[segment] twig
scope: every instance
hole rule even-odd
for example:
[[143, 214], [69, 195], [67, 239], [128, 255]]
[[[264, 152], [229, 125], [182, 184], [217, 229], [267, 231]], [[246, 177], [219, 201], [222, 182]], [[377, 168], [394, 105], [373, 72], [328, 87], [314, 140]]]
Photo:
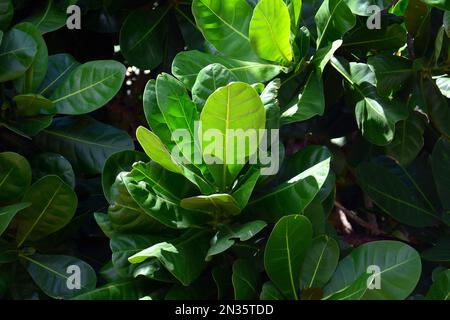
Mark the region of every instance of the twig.
[[359, 225], [370, 231], [375, 235], [378, 235], [385, 234], [383, 231], [378, 228], [377, 224], [372, 224], [367, 222], [359, 217], [354, 211], [346, 209], [343, 205], [336, 201], [335, 204], [339, 214], [343, 213], [347, 217], [358, 224]]

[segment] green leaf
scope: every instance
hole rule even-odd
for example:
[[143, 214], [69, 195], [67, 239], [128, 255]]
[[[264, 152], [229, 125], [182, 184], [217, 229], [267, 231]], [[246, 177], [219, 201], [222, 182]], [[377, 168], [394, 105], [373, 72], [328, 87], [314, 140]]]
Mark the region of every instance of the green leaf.
[[132, 277], [137, 265], [129, 263], [128, 258], [137, 253], [153, 245], [165, 240], [163, 237], [151, 235], [127, 234], [117, 234], [112, 237], [110, 244], [112, 255], [112, 262], [115, 269], [118, 274], [122, 277]]
[[295, 34], [297, 34], [298, 30], [298, 25], [300, 17], [300, 15], [302, 7], [302, 0], [285, 0], [289, 13], [291, 25], [291, 32]]
[[302, 92], [299, 94], [298, 101], [293, 106], [288, 108], [281, 116], [283, 124], [294, 122], [307, 120], [317, 115], [323, 115], [325, 108], [325, 97], [323, 85], [322, 76], [324, 70], [329, 61], [342, 44], [342, 40], [335, 40], [333, 43], [326, 47], [319, 49], [314, 56], [313, 61], [315, 68], [308, 77]]
[[228, 265], [221, 264], [214, 267], [211, 272], [213, 279], [216, 284], [217, 288], [217, 297], [220, 301], [220, 299], [232, 299], [233, 295], [232, 272], [231, 267]]
[[423, 136], [425, 128], [425, 122], [420, 114], [414, 113], [407, 119], [398, 123], [397, 122], [395, 135], [393, 140], [387, 147], [387, 153], [398, 160], [401, 165], [407, 165], [413, 161], [419, 153], [424, 145], [424, 140]]
[[303, 211], [318, 193], [325, 181], [329, 173], [330, 167], [331, 155], [327, 148], [316, 146], [309, 146], [292, 156], [285, 170], [286, 173], [279, 178], [280, 183], [275, 187], [267, 191], [267, 193], [249, 202], [248, 209], [259, 217], [266, 221], [275, 222], [281, 217], [285, 215], [298, 213]]
[[368, 64], [372, 66], [376, 76], [378, 93], [383, 96], [388, 96], [394, 92], [400, 90], [407, 80], [409, 80], [413, 75], [413, 71], [411, 63], [406, 59], [392, 55], [378, 55], [370, 58], [369, 57]]
[[77, 205], [77, 197], [75, 191], [57, 176], [46, 176], [33, 184], [26, 192], [23, 197], [22, 201], [31, 203], [31, 206], [20, 212], [16, 217], [18, 224], [18, 229], [16, 239], [19, 247], [26, 241], [35, 241], [40, 239], [59, 230], [69, 223], [75, 212]]
[[147, 282], [134, 279], [127, 279], [123, 280], [120, 280], [109, 283], [103, 286], [81, 294], [73, 298], [76, 300], [136, 300], [141, 298], [148, 293]]
[[261, 293], [260, 294], [260, 300], [284, 300], [284, 298], [280, 292], [277, 288], [272, 282], [268, 281], [263, 284]]
[[298, 215], [291, 215], [283, 217], [278, 221], [268, 239], [264, 254], [264, 263], [265, 269], [270, 279], [287, 298], [298, 300], [298, 295], [300, 284], [300, 272], [303, 259], [304, 260], [306, 252], [312, 241], [312, 225], [306, 217]]
[[44, 78], [38, 90], [39, 94], [49, 98], [53, 93], [61, 84], [74, 69], [80, 65], [72, 56], [68, 54], [63, 53], [59, 54], [52, 55], [48, 57], [48, 69]]
[[140, 8], [130, 13], [124, 22], [120, 31], [120, 38], [119, 42], [121, 51], [129, 63], [143, 69], [153, 69], [163, 62], [164, 52], [164, 37], [167, 36], [167, 22], [165, 19], [172, 6], [167, 5], [165, 6], [159, 6], [155, 9], [151, 8]]
[[270, 80], [276, 76], [282, 71], [286, 71], [285, 67], [259, 62], [243, 61], [209, 54], [197, 51], [192, 51], [179, 52], [173, 61], [172, 68], [172, 74], [174, 75], [185, 84], [188, 89], [192, 88], [199, 73], [204, 67], [214, 63], [219, 63], [225, 67], [234, 74], [237, 80], [251, 84]]
[[[45, 255], [35, 254], [31, 256], [21, 255], [26, 269], [40, 289], [42, 289], [47, 296], [54, 298], [65, 299], [69, 299], [79, 294], [82, 294], [94, 289], [97, 281], [95, 272], [90, 265], [83, 261], [73, 257], [62, 255]], [[79, 270], [80, 274], [80, 289], [74, 288], [68, 285], [76, 285], [76, 279], [74, 282], [74, 277]]]
[[47, 175], [56, 175], [60, 177], [63, 181], [73, 188], [75, 187], [75, 175], [73, 171], [72, 167], [69, 161], [62, 156], [58, 154], [50, 153], [42, 153], [33, 158], [32, 162], [33, 172], [33, 177], [37, 179], [41, 178]]
[[114, 97], [121, 87], [125, 77], [125, 68], [121, 63], [111, 60], [99, 60], [85, 63], [77, 67], [64, 79], [59, 87], [54, 92], [50, 98], [54, 103], [58, 113], [62, 114], [75, 115], [89, 113], [103, 106]]
[[52, 125], [48, 128], [42, 131], [35, 139], [36, 145], [43, 149], [50, 152], [59, 153], [69, 160], [76, 172], [84, 172], [90, 174], [94, 174], [101, 173], [106, 160], [110, 155], [119, 151], [130, 150], [134, 148], [133, 142], [128, 134], [124, 131], [115, 128], [97, 121], [89, 116], [81, 116], [77, 117], [62, 117], [55, 119]]
[[237, 81], [233, 73], [219, 63], [214, 63], [203, 68], [199, 73], [192, 88], [192, 98], [193, 102], [197, 105], [197, 109], [201, 111], [208, 97], [215, 91], [219, 88], [225, 86], [231, 82]]
[[22, 31], [26, 33], [32, 37], [37, 46], [37, 50], [32, 64], [26, 74], [20, 78], [16, 80], [16, 87], [17, 91], [25, 93], [36, 92], [39, 86], [44, 79], [47, 72], [48, 64], [48, 50], [44, 39], [38, 29], [32, 24], [27, 22], [23, 22], [15, 26], [15, 29]]
[[182, 199], [180, 203], [182, 208], [189, 210], [197, 210], [209, 213], [214, 216], [231, 216], [239, 214], [242, 210], [236, 201], [231, 195], [227, 194], [212, 194], [207, 196], [201, 195]]
[[249, 33], [251, 44], [258, 56], [266, 60], [288, 64], [293, 60], [293, 52], [290, 43], [290, 27], [291, 23], [288, 9], [285, 3], [281, 0], [260, 0], [254, 9], [253, 15], [250, 22]]
[[144, 162], [148, 162], [149, 158], [143, 153], [132, 150], [124, 150], [113, 154], [107, 159], [104, 165], [102, 173], [102, 186], [104, 194], [106, 199], [111, 203], [111, 188], [116, 180], [117, 175], [121, 172], [126, 172], [131, 171], [133, 163], [141, 161]]
[[[370, 300], [379, 299], [390, 299], [399, 300], [404, 299], [409, 296], [416, 286], [420, 277], [421, 271], [421, 262], [418, 253], [411, 247], [403, 243], [396, 241], [374, 241], [362, 245], [355, 249], [347, 256], [339, 262], [337, 269], [332, 278], [324, 290], [326, 296], [341, 291], [353, 285], [360, 280], [362, 276], [369, 275], [371, 280], [362, 279], [366, 289], [361, 298]], [[379, 276], [381, 283], [380, 288], [371, 290], [367, 288], [367, 283], [371, 282]], [[371, 266], [376, 266], [380, 268], [379, 273], [367, 269]]]
[[180, 165], [176, 162], [158, 136], [144, 127], [140, 126], [136, 132], [136, 136], [140, 144], [146, 153], [151, 159], [159, 164], [167, 170], [177, 173], [182, 173], [183, 171]]
[[430, 117], [432, 122], [438, 131], [448, 138], [450, 138], [450, 109], [448, 105], [448, 100], [440, 92], [434, 81], [426, 80], [420, 83], [420, 93], [425, 105], [428, 116]]
[[110, 186], [110, 205], [108, 209], [109, 221], [113, 230], [118, 232], [137, 233], [147, 233], [158, 232], [165, 229], [163, 225], [146, 213], [136, 202], [129, 193], [123, 180], [127, 172], [122, 172], [117, 175], [115, 182]]
[[450, 200], [448, 195], [450, 188], [450, 141], [444, 138], [440, 138], [435, 145], [432, 153], [431, 160], [433, 174], [435, 181], [438, 193], [442, 204], [446, 210], [450, 210]]
[[305, 256], [301, 269], [300, 276], [300, 288], [322, 288], [329, 280], [332, 276], [338, 263], [339, 257], [339, 246], [335, 240], [325, 235], [321, 235], [321, 236], [314, 238], [311, 245], [307, 250]]
[[6, 31], [0, 46], [0, 82], [4, 82], [15, 79], [23, 75], [32, 64], [37, 51], [37, 44], [30, 35], [20, 30], [14, 28], [7, 32]]
[[[259, 129], [264, 129], [265, 123], [265, 111], [261, 99], [255, 90], [249, 85], [242, 82], [234, 82], [215, 91], [207, 100], [200, 116], [201, 126], [200, 133], [202, 140], [202, 152], [203, 156], [212, 157], [219, 161], [211, 172], [217, 185], [224, 191], [229, 188], [250, 156], [256, 152], [259, 142]], [[257, 133], [254, 137], [258, 141], [253, 141], [249, 138], [250, 142], [246, 142], [247, 129], [251, 133]], [[213, 131], [217, 133], [217, 137], [212, 140], [205, 134]], [[234, 136], [230, 130], [240, 130], [244, 133]], [[245, 143], [244, 150], [234, 149]], [[215, 139], [222, 141], [222, 145], [216, 148], [217, 142]], [[242, 142], [242, 134], [245, 141]]]
[[11, 221], [18, 212], [30, 206], [31, 204], [32, 203], [22, 202], [2, 207], [0, 207], [0, 237], [9, 225]]
[[254, 56], [250, 43], [248, 32], [252, 11], [251, 6], [244, 0], [231, 0], [224, 2], [209, 0], [194, 0], [192, 3], [192, 10], [196, 23], [206, 40], [212, 44], [218, 50], [227, 56], [244, 60], [252, 60]]
[[[417, 182], [414, 179], [403, 167], [399, 167], [407, 177], [408, 186], [398, 176], [380, 165], [371, 163], [361, 163], [356, 170], [356, 175], [359, 183], [362, 188], [377, 205], [381, 209], [395, 219], [405, 224], [417, 227], [423, 227], [435, 225], [439, 220], [438, 214], [432, 204], [427, 198]], [[410, 189], [410, 183], [413, 189]]]
[[208, 248], [208, 244], [209, 236], [208, 232], [195, 230], [190, 229], [181, 236], [169, 242], [162, 242], [152, 246], [130, 257], [129, 260], [132, 263], [139, 263], [144, 261], [149, 258], [157, 258], [165, 267], [171, 273], [185, 286], [191, 284], [202, 272], [206, 265], [205, 259]]
[[446, 269], [448, 270], [442, 271], [440, 272], [426, 295], [427, 299], [434, 300], [450, 300], [450, 269]]
[[66, 13], [68, 6], [76, 3], [76, 0], [48, 0], [44, 2], [46, 3], [39, 4], [39, 8], [37, 9], [35, 14], [30, 17], [26, 18], [25, 21], [28, 21], [35, 25], [40, 31], [43, 34], [56, 30], [66, 25], [67, 17], [67, 13]]
[[263, 103], [266, 115], [266, 122], [265, 127], [267, 130], [272, 129], [279, 129], [280, 125], [280, 107], [278, 99], [277, 100], [279, 90], [281, 86], [281, 81], [277, 78], [267, 84], [260, 96], [262, 103]]
[[344, 0], [348, 6], [355, 15], [366, 16], [370, 16], [375, 13], [369, 10], [368, 10], [370, 6], [377, 6], [382, 10], [388, 7], [388, 4], [390, 4], [390, 1], [384, 0]]
[[27, 160], [19, 154], [11, 152], [2, 152], [0, 155], [0, 203], [10, 201], [15, 199], [23, 194], [30, 184], [32, 176], [31, 168]]
[[430, 6], [432, 6], [442, 10], [450, 10], [450, 3], [446, 0], [420, 0]]
[[355, 26], [356, 22], [356, 18], [343, 0], [325, 0], [315, 15], [315, 20], [317, 27], [318, 38], [316, 42], [318, 49], [329, 44], [329, 43], [342, 38], [343, 35]]
[[44, 97], [40, 95], [34, 94], [24, 94], [20, 95], [17, 95], [12, 99], [16, 102], [17, 114], [22, 117], [30, 117], [35, 116], [41, 114], [49, 114], [55, 113], [55, 109], [53, 107], [53, 102]]
[[216, 255], [225, 251], [234, 245], [236, 240], [242, 241], [246, 241], [250, 239], [260, 232], [267, 225], [264, 221], [257, 220], [243, 224], [239, 224], [230, 226], [226, 225], [218, 225], [218, 231], [210, 241], [210, 247], [208, 251], [206, 259], [210, 259], [214, 255]]
[[260, 277], [255, 265], [252, 260], [238, 259], [233, 264], [232, 282], [234, 289], [234, 300], [248, 300], [257, 299], [259, 295]]
[[97, 224], [101, 230], [108, 238], [112, 238], [114, 231], [109, 217], [108, 214], [106, 214], [98, 212], [94, 212], [94, 218]]
[[0, 124], [4, 126], [15, 133], [23, 137], [30, 139], [36, 135], [44, 129], [50, 126], [53, 119], [53, 115], [35, 115], [37, 116], [23, 118], [13, 119], [9, 119], [4, 122], [0, 122]]
[[446, 11], [444, 14], [443, 23], [447, 37], [449, 37], [450, 39], [450, 11]]
[[386, 26], [382, 25], [380, 29], [368, 30], [366, 24], [362, 24], [344, 37], [344, 42], [343, 47], [345, 48], [350, 47], [350, 51], [356, 48], [370, 50], [396, 50], [406, 43], [407, 39], [407, 33], [404, 27], [399, 24], [394, 24]]
[[1, 30], [5, 30], [7, 28], [11, 21], [13, 17], [14, 11], [12, 0], [1, 0], [0, 3], [0, 28]]
[[148, 164], [138, 163], [133, 166], [133, 170], [123, 178], [128, 191], [140, 207], [149, 215], [155, 219], [168, 226], [174, 228], [185, 228], [192, 225], [199, 225], [207, 223], [212, 218], [205, 213], [183, 209], [180, 204], [181, 199], [192, 195], [192, 186], [185, 177], [166, 170], [154, 162]]
[[375, 73], [371, 70], [369, 65], [360, 63], [351, 63], [347, 66], [343, 66], [341, 62], [335, 58], [331, 58], [331, 63], [343, 76], [352, 86], [354, 90], [354, 97], [356, 101], [355, 113], [358, 126], [361, 130], [364, 137], [370, 142], [377, 145], [385, 145], [393, 140], [395, 129], [395, 125], [398, 121], [406, 119], [408, 115], [408, 111], [405, 105], [395, 98], [391, 100], [388, 98], [379, 96], [377, 92], [375, 77]]

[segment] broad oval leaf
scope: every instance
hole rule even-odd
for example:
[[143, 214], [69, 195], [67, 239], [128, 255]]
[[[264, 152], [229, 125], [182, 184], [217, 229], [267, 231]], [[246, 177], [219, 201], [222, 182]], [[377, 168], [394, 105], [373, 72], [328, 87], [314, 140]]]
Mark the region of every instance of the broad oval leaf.
[[[91, 291], [95, 288], [97, 280], [95, 272], [91, 266], [85, 262], [74, 257], [62, 255], [47, 255], [35, 254], [30, 256], [20, 255], [23, 261], [26, 269], [35, 282], [44, 293], [50, 297], [60, 299], [69, 299], [77, 295]], [[80, 288], [71, 287], [77, 285], [74, 281], [75, 273], [80, 274]]]
[[233, 73], [222, 65], [218, 63], [214, 63], [207, 66], [202, 69], [199, 73], [192, 88], [192, 98], [193, 102], [197, 105], [197, 109], [201, 111], [207, 100], [210, 95], [219, 88], [225, 86], [230, 83], [237, 80]]
[[75, 187], [75, 175], [72, 167], [69, 161], [62, 156], [58, 154], [52, 153], [41, 153], [32, 159], [33, 174], [33, 178], [38, 179], [47, 175], [56, 175], [60, 177], [66, 183], [73, 188]]
[[194, 50], [193, 51], [179, 52], [172, 63], [172, 73], [190, 89], [194, 84], [197, 76], [202, 69], [207, 66], [214, 63], [219, 63], [232, 72], [238, 80], [251, 84], [259, 82], [264, 82], [270, 80], [276, 76], [282, 71], [287, 71], [283, 66], [276, 65], [260, 62], [244, 61], [205, 53]]
[[40, 95], [47, 97], [51, 96], [53, 93], [73, 70], [80, 65], [70, 54], [63, 53], [59, 54], [52, 55], [48, 57], [48, 69], [46, 74], [40, 86], [38, 91]]
[[382, 166], [377, 164], [369, 163], [361, 163], [356, 170], [356, 175], [359, 183], [362, 188], [377, 205], [385, 212], [397, 220], [408, 225], [419, 227], [423, 227], [435, 225], [439, 220], [438, 213], [425, 196], [423, 192], [411, 176], [407, 174], [409, 181], [417, 191], [414, 192], [397, 176]]
[[287, 298], [292, 299], [298, 299], [300, 284], [300, 272], [303, 259], [304, 260], [306, 252], [312, 241], [312, 235], [313, 233], [311, 224], [306, 217], [299, 215], [289, 215], [281, 218], [275, 226], [267, 241], [264, 254], [264, 263], [265, 269], [270, 279]]
[[61, 154], [69, 160], [76, 172], [84, 172], [90, 174], [102, 173], [104, 163], [110, 155], [119, 151], [135, 149], [130, 136], [124, 131], [115, 128], [97, 121], [89, 116], [80, 116], [78, 117], [62, 117], [55, 119], [52, 125], [43, 131], [34, 139], [37, 146], [48, 151]]
[[355, 26], [356, 19], [344, 0], [325, 0], [317, 12], [315, 16], [318, 37], [316, 43], [318, 48], [325, 46], [329, 43], [341, 38], [344, 34]]
[[181, 174], [183, 171], [178, 163], [176, 163], [167, 149], [158, 136], [144, 127], [140, 126], [136, 132], [136, 136], [140, 144], [146, 153], [151, 159], [159, 164], [166, 169], [173, 172]]
[[15, 79], [24, 74], [31, 65], [37, 52], [37, 44], [30, 35], [23, 31], [14, 28], [4, 34], [0, 47], [0, 82], [4, 82]]
[[322, 288], [329, 280], [332, 276], [338, 263], [339, 257], [339, 246], [335, 240], [325, 235], [323, 235], [313, 239], [311, 246], [307, 250], [301, 269], [300, 278], [300, 288]]
[[[353, 250], [350, 254], [340, 261], [334, 274], [328, 285], [324, 288], [325, 296], [344, 290], [352, 285], [365, 275], [371, 277], [361, 280], [364, 288], [360, 299], [393, 299], [398, 300], [405, 299], [414, 289], [421, 275], [421, 263], [419, 254], [411, 247], [403, 243], [396, 241], [375, 241], [364, 244]], [[369, 290], [367, 286], [377, 279], [380, 281], [380, 287], [375, 290]], [[379, 271], [375, 270], [379, 267]], [[358, 289], [362, 289], [360, 285]]]
[[66, 25], [67, 19], [67, 8], [71, 5], [75, 4], [76, 0], [48, 0], [41, 4], [40, 4], [35, 13], [31, 16], [26, 18], [25, 20], [35, 25], [40, 31], [43, 34], [56, 30]]
[[251, 6], [244, 0], [230, 0], [226, 1], [204, 0], [194, 0], [192, 3], [192, 11], [197, 25], [207, 40], [219, 51], [227, 56], [245, 60], [251, 59], [254, 55], [250, 43], [248, 32], [252, 11]]
[[121, 51], [129, 63], [143, 69], [152, 69], [156, 67], [163, 61], [164, 49], [164, 36], [168, 36], [165, 31], [167, 23], [165, 19], [172, 6], [169, 5], [153, 8], [140, 8], [130, 13], [122, 26], [120, 33], [120, 40], [119, 40]]
[[250, 22], [249, 33], [251, 43], [257, 54], [262, 58], [266, 60], [277, 62], [284, 64], [289, 64], [293, 58], [293, 52], [290, 43], [290, 27], [291, 23], [288, 9], [285, 3], [281, 0], [260, 0], [254, 9], [252, 18]]
[[[207, 100], [200, 116], [201, 126], [200, 131], [202, 142], [202, 152], [203, 156], [211, 156], [220, 160], [220, 170], [210, 170], [217, 185], [221, 186], [221, 190], [226, 190], [231, 184], [237, 176], [249, 157], [256, 152], [260, 140], [259, 133], [259, 129], [265, 128], [265, 111], [261, 99], [255, 90], [248, 84], [241, 82], [234, 82], [215, 91]], [[210, 134], [218, 135], [215, 139], [221, 139], [222, 145], [217, 148], [211, 144], [211, 138]], [[248, 143], [245, 137], [248, 133], [253, 134], [253, 140], [250, 136]], [[217, 145], [217, 140], [212, 143]], [[244, 150], [242, 150], [242, 144], [244, 144]], [[240, 147], [235, 151], [236, 146]]]
[[17, 95], [12, 99], [16, 102], [17, 114], [22, 117], [30, 117], [35, 116], [41, 114], [51, 114], [55, 113], [55, 109], [53, 107], [53, 102], [44, 97], [40, 95], [34, 94], [20, 94], [22, 95]]
[[31, 186], [26, 192], [23, 197], [23, 202], [28, 202], [32, 205], [20, 212], [16, 217], [18, 224], [18, 229], [16, 239], [19, 247], [26, 242], [32, 242], [43, 238], [46, 236], [59, 230], [69, 223], [75, 212], [77, 205], [77, 197], [75, 191], [57, 176], [50, 175], [40, 179]]
[[0, 153], [0, 202], [10, 201], [22, 195], [30, 184], [32, 176], [31, 168], [27, 160], [19, 154], [11, 152]]
[[0, 207], [0, 237], [9, 225], [11, 221], [18, 212], [30, 206], [32, 204], [30, 203], [25, 202], [22, 202], [18, 203], [2, 207]]
[[260, 276], [258, 271], [253, 261], [249, 259], [238, 259], [233, 263], [233, 267], [232, 280], [234, 291], [234, 300], [246, 300], [257, 299], [259, 295], [260, 287]]
[[62, 114], [75, 115], [88, 113], [97, 109], [104, 105], [114, 97], [121, 87], [125, 76], [125, 66], [116, 61], [108, 60], [99, 60], [85, 63], [77, 67], [64, 79], [60, 85], [54, 92], [50, 98], [54, 103], [58, 113]]

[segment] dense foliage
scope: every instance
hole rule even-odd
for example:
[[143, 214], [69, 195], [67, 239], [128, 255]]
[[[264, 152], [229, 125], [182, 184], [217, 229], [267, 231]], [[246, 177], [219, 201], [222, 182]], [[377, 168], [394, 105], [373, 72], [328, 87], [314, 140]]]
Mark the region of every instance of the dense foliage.
[[[10, 299], [252, 299], [450, 299], [450, 106], [450, 1], [446, 0], [258, 0], [191, 0], [149, 1], [49, 0], [38, 3], [25, 0], [0, 0], [0, 297]], [[225, 137], [228, 129], [279, 129], [279, 146], [270, 144], [267, 136], [243, 151], [244, 163], [189, 163], [196, 152], [204, 157], [221, 158], [205, 147], [207, 139], [201, 134], [212, 128]], [[249, 160], [265, 148], [281, 165], [276, 175], [261, 174], [269, 163]], [[66, 29], [66, 8], [76, 3], [81, 9], [81, 30]], [[79, 268], [81, 287], [71, 288], [73, 265]], [[222, 155], [239, 156], [226, 137]], [[189, 141], [172, 138], [179, 129], [187, 131]], [[382, 10], [375, 20], [369, 6], [378, 5]], [[381, 25], [369, 29], [378, 18]]]

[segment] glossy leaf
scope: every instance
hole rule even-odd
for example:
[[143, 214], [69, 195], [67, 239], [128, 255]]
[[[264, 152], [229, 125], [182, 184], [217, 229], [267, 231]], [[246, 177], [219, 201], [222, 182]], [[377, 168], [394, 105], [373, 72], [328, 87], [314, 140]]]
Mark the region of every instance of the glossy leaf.
[[250, 222], [240, 225], [234, 225], [230, 226], [226, 225], [220, 225], [218, 228], [219, 230], [210, 241], [210, 247], [206, 258], [208, 259], [215, 255], [223, 252], [233, 246], [236, 240], [242, 241], [246, 241], [250, 239], [260, 232], [266, 225], [265, 221], [258, 220]]
[[259, 281], [260, 283], [259, 275], [254, 264], [251, 260], [237, 259], [233, 264], [232, 282], [234, 289], [234, 296], [235, 300], [246, 300], [257, 299], [259, 294]]
[[29, 207], [20, 212], [16, 218], [19, 225], [16, 238], [19, 247], [26, 241], [35, 241], [41, 239], [50, 234], [59, 230], [69, 223], [75, 212], [77, 205], [77, 196], [70, 186], [69, 186], [58, 177], [51, 175], [40, 179], [29, 188], [24, 195], [22, 201], [32, 203]]
[[231, 0], [224, 2], [209, 0], [194, 0], [192, 3], [192, 11], [197, 25], [207, 41], [209, 41], [217, 50], [230, 57], [245, 60], [254, 56], [250, 43], [248, 32], [252, 10], [249, 4], [244, 0]]
[[353, 28], [356, 22], [356, 18], [355, 17], [347, 5], [343, 0], [325, 0], [315, 15], [315, 20], [317, 27], [317, 31], [318, 37], [316, 43], [318, 49], [329, 44], [329, 43], [342, 38], [342, 36], [352, 28]]
[[30, 17], [26, 18], [25, 21], [28, 21], [35, 25], [40, 31], [43, 34], [56, 30], [66, 25], [67, 17], [67, 13], [66, 13], [68, 6], [77, 3], [73, 0], [48, 0], [44, 2], [46, 3], [39, 4], [39, 8], [37, 9], [35, 14]]
[[154, 245], [142, 251], [137, 253], [129, 258], [130, 263], [139, 263], [144, 261], [149, 258], [157, 258], [167, 269], [171, 273], [185, 286], [191, 284], [201, 273], [206, 266], [205, 258], [208, 248], [207, 244], [209, 237], [208, 233], [204, 231], [189, 230], [180, 237], [168, 242], [162, 242]]
[[50, 97], [53, 93], [61, 84], [74, 69], [80, 65], [79, 61], [78, 63], [70, 54], [61, 53], [63, 54], [58, 54], [52, 55], [48, 57], [48, 69], [44, 78], [40, 86], [38, 91], [40, 95], [44, 95], [46, 97]]
[[187, 88], [192, 88], [195, 82], [197, 76], [202, 69], [210, 64], [217, 63], [221, 64], [233, 73], [238, 81], [242, 81], [250, 84], [254, 83], [267, 81], [277, 76], [280, 72], [285, 70], [282, 66], [269, 64], [262, 62], [243, 61], [230, 58], [213, 55], [197, 51], [179, 52], [172, 63], [172, 73], [181, 81], [185, 84]]
[[313, 239], [311, 246], [307, 249], [300, 273], [300, 288], [322, 288], [329, 280], [332, 276], [338, 263], [339, 257], [339, 248], [337, 242], [333, 239], [325, 235], [323, 235]]
[[192, 88], [192, 98], [193, 102], [197, 105], [197, 108], [200, 112], [207, 100], [210, 95], [219, 88], [225, 86], [231, 82], [236, 81], [236, 78], [233, 73], [219, 63], [214, 63], [203, 68], [199, 73]]
[[256, 53], [262, 58], [266, 60], [288, 64], [293, 60], [293, 52], [290, 43], [290, 27], [291, 23], [288, 9], [285, 3], [281, 0], [260, 0], [254, 9], [252, 18], [250, 22], [249, 33], [251, 43]]
[[0, 82], [4, 82], [15, 79], [24, 74], [31, 65], [37, 52], [37, 44], [30, 35], [23, 31], [14, 28], [4, 34], [0, 47]]
[[[68, 299], [80, 294], [82, 294], [94, 289], [97, 281], [95, 272], [90, 265], [83, 261], [73, 257], [62, 255], [45, 255], [35, 254], [31, 256], [20, 256], [23, 260], [26, 269], [40, 289], [47, 295], [53, 298]], [[73, 289], [70, 285], [76, 285], [75, 281], [73, 276], [75, 272], [79, 272], [80, 276], [80, 289]]]
[[27, 160], [22, 156], [16, 153], [10, 152], [0, 153], [0, 202], [10, 201], [22, 195], [30, 184], [31, 182], [31, 168]]
[[64, 79], [59, 87], [55, 90], [50, 98], [54, 103], [58, 113], [62, 114], [75, 115], [88, 113], [97, 109], [104, 105], [114, 97], [121, 87], [125, 76], [125, 68], [121, 63], [110, 60], [100, 60], [88, 62], [77, 67]]
[[264, 256], [264, 264], [266, 272], [271, 280], [286, 297], [292, 299], [298, 299], [298, 295], [300, 282], [300, 271], [302, 263], [305, 257], [306, 251], [310, 245], [312, 240], [312, 226], [308, 219], [303, 216], [297, 215], [289, 215], [281, 218], [277, 223], [267, 241]]
[[61, 117], [56, 119], [50, 127], [44, 130], [36, 137], [35, 142], [37, 146], [51, 152], [58, 153], [62, 155], [69, 160], [76, 172], [83, 172], [91, 174], [100, 173], [106, 160], [110, 155], [119, 151], [130, 150], [134, 148], [131, 138], [126, 132], [115, 128], [97, 121], [89, 116], [82, 116], [78, 117]]
[[[337, 269], [329, 283], [324, 289], [326, 295], [344, 290], [358, 281], [361, 276], [366, 275], [373, 277], [362, 281], [365, 285], [365, 289], [361, 299], [367, 299], [371, 300], [378, 299], [405, 299], [414, 289], [419, 279], [421, 272], [421, 262], [418, 253], [411, 247], [403, 243], [395, 241], [376, 241], [364, 244], [355, 249], [346, 257], [339, 262]], [[374, 277], [378, 277], [381, 282], [379, 290], [368, 290], [367, 283], [374, 281]], [[375, 272], [368, 270], [368, 266], [378, 266], [380, 270]]]

